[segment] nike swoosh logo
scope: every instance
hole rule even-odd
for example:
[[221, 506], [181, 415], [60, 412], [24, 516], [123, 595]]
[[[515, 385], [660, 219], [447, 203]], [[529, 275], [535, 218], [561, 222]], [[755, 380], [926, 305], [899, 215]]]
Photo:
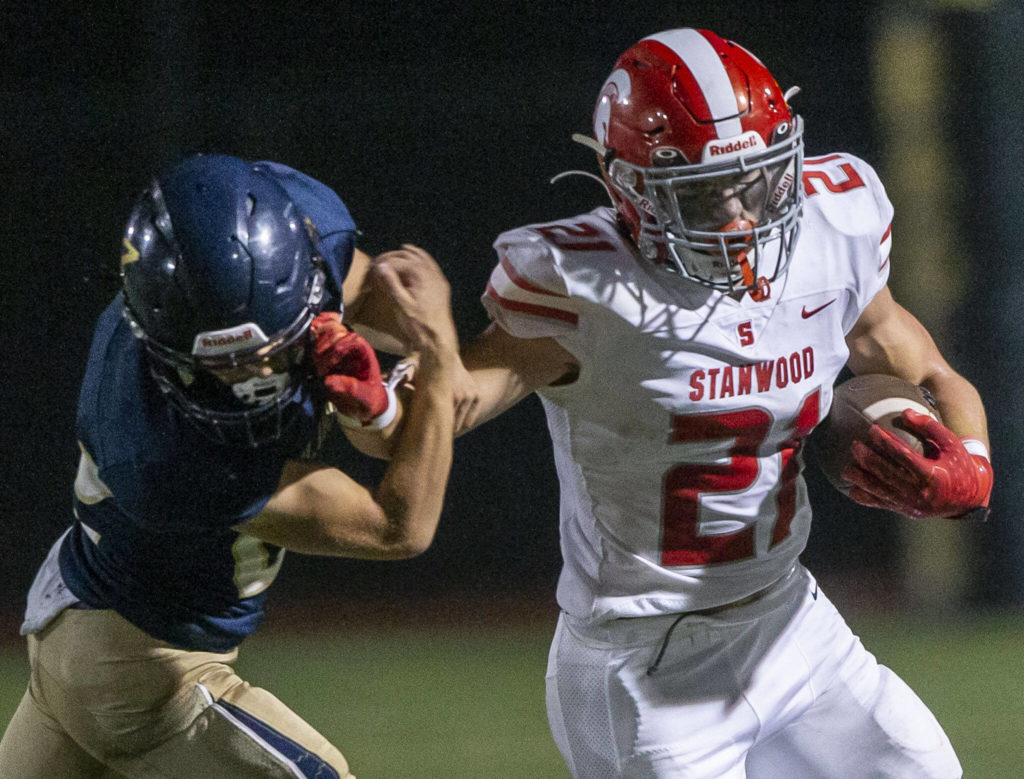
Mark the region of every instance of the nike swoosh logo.
[[834, 298], [822, 305], [813, 309], [809, 310], [804, 306], [801, 313], [802, 318], [806, 319], [811, 317], [823, 310], [836, 301], [836, 298]]

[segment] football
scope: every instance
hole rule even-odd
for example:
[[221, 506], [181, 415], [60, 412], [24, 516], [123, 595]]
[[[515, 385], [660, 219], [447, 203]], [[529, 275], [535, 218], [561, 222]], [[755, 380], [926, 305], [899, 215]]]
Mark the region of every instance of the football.
[[835, 488], [848, 495], [849, 485], [839, 476], [848, 464], [854, 463], [851, 447], [854, 440], [867, 441], [871, 424], [877, 424], [898, 436], [919, 452], [924, 448], [921, 439], [893, 424], [907, 407], [941, 421], [933, 401], [925, 389], [903, 379], [885, 374], [863, 374], [850, 379], [835, 387], [831, 409], [827, 416], [811, 435], [808, 442], [808, 456], [822, 471]]

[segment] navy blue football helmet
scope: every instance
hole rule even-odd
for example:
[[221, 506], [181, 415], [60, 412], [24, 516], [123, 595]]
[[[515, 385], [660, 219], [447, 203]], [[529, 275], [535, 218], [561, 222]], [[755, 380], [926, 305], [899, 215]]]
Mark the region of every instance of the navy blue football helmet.
[[125, 317], [148, 354], [151, 375], [171, 405], [218, 442], [254, 446], [278, 438], [287, 422], [289, 405], [302, 400], [306, 391], [304, 349], [308, 327], [323, 303], [325, 273], [316, 249], [313, 229], [271, 174], [257, 165], [231, 156], [201, 154], [187, 159], [157, 178], [139, 198], [130, 217], [122, 245], [121, 269]]

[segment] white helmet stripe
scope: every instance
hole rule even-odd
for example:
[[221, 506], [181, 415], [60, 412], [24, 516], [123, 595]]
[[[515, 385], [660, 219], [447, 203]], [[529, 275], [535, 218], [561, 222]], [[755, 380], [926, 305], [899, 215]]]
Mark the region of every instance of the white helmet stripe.
[[644, 39], [657, 41], [673, 50], [691, 72], [705, 98], [715, 122], [715, 128], [719, 139], [725, 139], [740, 135], [743, 131], [739, 117], [740, 109], [737, 103], [733, 86], [718, 54], [712, 45], [698, 30], [688, 28], [671, 30]]

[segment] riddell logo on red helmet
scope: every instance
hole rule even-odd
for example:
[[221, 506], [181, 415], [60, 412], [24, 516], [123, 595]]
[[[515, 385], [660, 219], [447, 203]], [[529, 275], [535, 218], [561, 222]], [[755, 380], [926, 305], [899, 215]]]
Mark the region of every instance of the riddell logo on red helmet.
[[766, 148], [763, 139], [756, 131], [749, 131], [740, 136], [725, 141], [715, 140], [709, 141], [705, 146], [702, 153], [702, 157], [705, 162], [714, 159], [738, 157], [751, 150]]
[[646, 213], [653, 216], [657, 214], [654, 204], [647, 198], [642, 196], [639, 196], [636, 201], [637, 205]]
[[709, 143], [709, 155], [716, 156], [754, 147], [757, 142], [751, 138], [747, 138], [736, 141], [730, 142], [724, 145], [720, 145], [713, 142]]

